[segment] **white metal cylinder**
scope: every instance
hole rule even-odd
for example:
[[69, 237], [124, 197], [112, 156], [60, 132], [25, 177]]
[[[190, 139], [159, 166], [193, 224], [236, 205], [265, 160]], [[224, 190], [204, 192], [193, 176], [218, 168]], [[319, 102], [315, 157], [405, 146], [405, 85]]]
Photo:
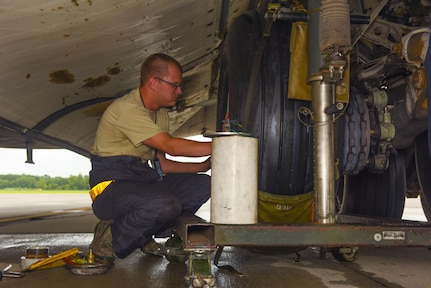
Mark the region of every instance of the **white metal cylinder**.
[[258, 203], [258, 182], [257, 178], [258, 148], [258, 142], [256, 138], [246, 136], [234, 135], [228, 136], [217, 136], [213, 138], [212, 143], [211, 193], [211, 222], [218, 224], [253, 224], [257, 223]]

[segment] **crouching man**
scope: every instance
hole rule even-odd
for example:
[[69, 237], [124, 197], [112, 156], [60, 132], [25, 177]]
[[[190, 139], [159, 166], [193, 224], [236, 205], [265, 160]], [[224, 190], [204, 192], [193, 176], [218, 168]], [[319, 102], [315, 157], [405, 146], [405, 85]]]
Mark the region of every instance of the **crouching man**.
[[210, 159], [199, 163], [184, 163], [170, 160], [165, 157], [165, 153], [175, 156], [187, 156], [194, 157], [211, 155], [211, 143], [195, 141], [173, 137], [168, 133], [169, 123], [167, 108], [175, 105], [177, 99], [182, 93], [183, 82], [181, 65], [173, 58], [164, 54], [155, 54], [148, 57], [141, 66], [140, 87], [115, 100], [104, 113], [100, 121], [91, 155], [92, 170], [90, 172], [90, 181], [93, 212], [100, 221], [96, 226], [92, 246], [96, 261], [112, 262], [115, 255], [120, 258], [124, 258], [139, 248], [148, 253], [156, 254], [160, 247], [153, 237], [167, 237], [171, 235], [171, 228], [177, 216], [184, 214], [193, 214], [210, 198], [210, 176], [198, 173], [210, 170]]

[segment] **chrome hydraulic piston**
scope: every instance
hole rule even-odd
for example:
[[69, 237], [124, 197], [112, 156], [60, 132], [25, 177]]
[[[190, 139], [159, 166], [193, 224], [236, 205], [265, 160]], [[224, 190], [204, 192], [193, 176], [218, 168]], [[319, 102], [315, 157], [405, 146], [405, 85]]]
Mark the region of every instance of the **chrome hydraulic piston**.
[[[312, 103], [314, 146], [314, 176], [315, 204], [315, 220], [319, 223], [335, 223], [335, 174], [334, 129], [334, 114], [337, 110], [336, 95], [336, 85], [343, 81], [344, 73], [347, 67], [347, 60], [346, 53], [350, 48], [350, 23], [349, 6], [346, 0], [323, 0], [319, 4], [309, 0], [309, 11], [315, 11], [310, 14], [308, 36], [309, 76], [308, 80], [312, 88]], [[320, 41], [316, 46], [316, 39]]]

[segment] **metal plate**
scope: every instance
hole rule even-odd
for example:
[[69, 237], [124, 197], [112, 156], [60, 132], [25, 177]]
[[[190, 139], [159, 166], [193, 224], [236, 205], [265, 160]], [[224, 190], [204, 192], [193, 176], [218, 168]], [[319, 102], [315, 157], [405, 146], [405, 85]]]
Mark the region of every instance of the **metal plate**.
[[108, 270], [114, 266], [114, 263], [111, 263], [107, 264], [93, 264], [75, 265], [71, 265], [69, 264], [65, 266], [70, 269], [72, 273], [79, 275], [98, 275], [106, 273]]

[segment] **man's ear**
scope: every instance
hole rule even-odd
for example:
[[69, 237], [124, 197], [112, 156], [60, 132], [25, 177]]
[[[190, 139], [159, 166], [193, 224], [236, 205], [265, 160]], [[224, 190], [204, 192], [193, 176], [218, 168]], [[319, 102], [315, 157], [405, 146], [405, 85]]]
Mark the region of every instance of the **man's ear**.
[[156, 82], [156, 78], [152, 77], [149, 79], [148, 80], [148, 85], [153, 86], [154, 86], [154, 85]]
[[148, 86], [152, 89], [154, 89], [154, 87], [156, 83], [156, 79], [154, 77], [150, 77], [152, 78], [149, 78], [147, 82]]

